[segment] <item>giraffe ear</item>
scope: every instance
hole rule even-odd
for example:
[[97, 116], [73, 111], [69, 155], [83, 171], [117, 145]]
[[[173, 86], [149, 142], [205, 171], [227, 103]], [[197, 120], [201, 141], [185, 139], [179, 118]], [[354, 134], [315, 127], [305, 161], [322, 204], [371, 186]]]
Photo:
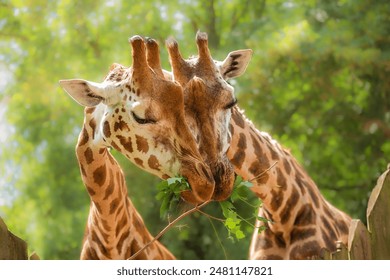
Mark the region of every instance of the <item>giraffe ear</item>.
[[223, 62], [221, 62], [217, 63], [217, 64], [224, 79], [226, 80], [237, 77], [243, 74], [245, 71], [248, 65], [252, 55], [253, 51], [250, 49], [242, 49], [244, 50], [239, 50], [231, 52], [228, 55]]
[[60, 80], [59, 82], [62, 88], [78, 103], [83, 106], [88, 107], [94, 107], [101, 103], [101, 102], [105, 102], [108, 98], [108, 91], [109, 93], [108, 86], [103, 83], [97, 83], [85, 80], [79, 79], [71, 79], [69, 80]]

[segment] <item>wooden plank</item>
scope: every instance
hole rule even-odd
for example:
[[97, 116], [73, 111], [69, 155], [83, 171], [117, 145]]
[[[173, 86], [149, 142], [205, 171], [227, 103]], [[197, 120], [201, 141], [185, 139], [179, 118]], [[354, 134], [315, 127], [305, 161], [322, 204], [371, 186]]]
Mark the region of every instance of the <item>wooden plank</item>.
[[29, 260], [40, 260], [40, 257], [35, 253], [37, 252], [34, 252], [30, 255]]
[[336, 244], [336, 252], [331, 253], [333, 261], [334, 260], [348, 260], [349, 258], [348, 254], [348, 250], [345, 244], [344, 245], [341, 241], [337, 241]]
[[349, 230], [348, 246], [349, 256], [350, 260], [368, 260], [372, 259], [370, 234], [365, 226], [360, 220], [354, 219], [351, 223]]
[[0, 216], [0, 260], [24, 260], [28, 259], [27, 250], [27, 246], [26, 242], [21, 239], [10, 232]]
[[368, 202], [367, 213], [367, 221], [368, 229], [371, 235], [372, 255], [373, 259], [390, 259], [390, 168], [389, 164], [388, 170], [379, 177], [377, 184], [373, 190]]
[[331, 260], [332, 258], [331, 252], [327, 249], [325, 248], [321, 248], [320, 253], [319, 259], [324, 260]]

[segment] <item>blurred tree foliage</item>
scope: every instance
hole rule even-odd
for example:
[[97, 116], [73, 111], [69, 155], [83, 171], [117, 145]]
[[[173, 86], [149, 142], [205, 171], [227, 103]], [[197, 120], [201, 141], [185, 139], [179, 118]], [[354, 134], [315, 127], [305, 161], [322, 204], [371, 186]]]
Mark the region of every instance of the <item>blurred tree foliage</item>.
[[[188, 56], [196, 52], [194, 37], [198, 29], [208, 32], [214, 58], [223, 59], [229, 51], [242, 48], [252, 48], [254, 52], [252, 61], [244, 76], [233, 82], [241, 106], [260, 129], [268, 131], [295, 155], [317, 183], [328, 200], [354, 217], [364, 219], [367, 198], [378, 177], [390, 160], [390, 3], [386, 0], [320, 0], [230, 1], [212, 0], [150, 1], [90, 0], [86, 1], [0, 0], [0, 108], [7, 108], [6, 120], [1, 119], [0, 169], [0, 214], [12, 231], [29, 242], [29, 246], [45, 259], [78, 259], [82, 237], [88, 211], [89, 199], [80, 179], [74, 148], [83, 118], [82, 108], [70, 99], [58, 86], [58, 80], [75, 77], [98, 81], [102, 80], [112, 62], [130, 65], [130, 49], [126, 39], [135, 34], [153, 37], [162, 42], [171, 35], [177, 38], [184, 55]], [[172, 229], [162, 240], [179, 259], [246, 259], [251, 229], [247, 228], [247, 238], [239, 242], [230, 241], [223, 226], [218, 222], [197, 214], [184, 220], [179, 227]], [[152, 233], [156, 234], [166, 223], [159, 218], [159, 205], [155, 198], [158, 179], [139, 170], [115, 153], [126, 173], [130, 196], [139, 209]], [[169, 69], [166, 50], [161, 47], [163, 67]], [[207, 211], [218, 215], [216, 207], [209, 207]]]

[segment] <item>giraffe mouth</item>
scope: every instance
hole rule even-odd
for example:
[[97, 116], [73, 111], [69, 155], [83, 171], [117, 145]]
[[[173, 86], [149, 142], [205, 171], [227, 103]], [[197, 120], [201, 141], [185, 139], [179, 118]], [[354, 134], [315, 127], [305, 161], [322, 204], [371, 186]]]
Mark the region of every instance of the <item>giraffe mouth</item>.
[[211, 170], [212, 170], [215, 183], [215, 187], [213, 196], [213, 200], [220, 201], [226, 200], [232, 194], [235, 177], [234, 168], [226, 158], [226, 160], [219, 162], [216, 164], [211, 166]]
[[191, 187], [191, 190], [182, 192], [182, 198], [187, 202], [193, 204], [198, 204], [207, 201], [211, 200], [213, 196], [215, 188], [215, 182], [209, 167], [202, 162], [198, 161], [191, 165], [184, 164], [185, 168], [181, 172], [183, 176], [187, 179]]

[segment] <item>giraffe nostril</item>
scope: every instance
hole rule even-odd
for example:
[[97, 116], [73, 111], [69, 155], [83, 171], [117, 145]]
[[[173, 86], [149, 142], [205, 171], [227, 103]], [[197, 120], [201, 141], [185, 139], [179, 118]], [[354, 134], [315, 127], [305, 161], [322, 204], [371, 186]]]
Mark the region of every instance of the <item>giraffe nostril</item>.
[[206, 167], [203, 163], [199, 162], [195, 164], [196, 170], [200, 175], [205, 177], [208, 181], [214, 181], [213, 177], [210, 170], [207, 168]]

